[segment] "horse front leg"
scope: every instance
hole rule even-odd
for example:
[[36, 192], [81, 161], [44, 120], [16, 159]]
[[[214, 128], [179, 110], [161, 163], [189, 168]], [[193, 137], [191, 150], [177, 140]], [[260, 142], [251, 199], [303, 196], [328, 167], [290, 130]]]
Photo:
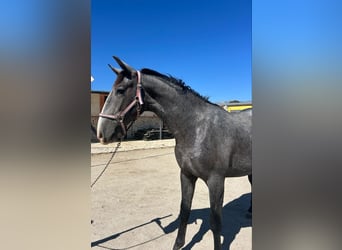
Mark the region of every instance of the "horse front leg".
[[209, 189], [210, 207], [211, 211], [210, 216], [210, 223], [211, 229], [213, 233], [214, 243], [214, 250], [221, 250], [222, 248], [221, 242], [222, 220], [222, 208], [224, 192], [224, 177], [220, 176], [213, 176], [208, 179], [207, 184]]
[[182, 171], [180, 176], [181, 180], [181, 193], [182, 195], [180, 212], [179, 217], [180, 221], [180, 225], [179, 225], [177, 237], [173, 247], [173, 250], [177, 250], [181, 248], [185, 243], [185, 237], [187, 225], [191, 209], [191, 206], [197, 177], [187, 174]]

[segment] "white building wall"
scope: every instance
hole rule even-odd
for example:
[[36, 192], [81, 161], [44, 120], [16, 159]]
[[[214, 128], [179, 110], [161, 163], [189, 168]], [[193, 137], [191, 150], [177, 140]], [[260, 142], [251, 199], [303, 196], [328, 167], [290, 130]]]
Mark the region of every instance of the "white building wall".
[[94, 93], [92, 93], [91, 96], [91, 116], [98, 116], [98, 115], [100, 112], [100, 94]]

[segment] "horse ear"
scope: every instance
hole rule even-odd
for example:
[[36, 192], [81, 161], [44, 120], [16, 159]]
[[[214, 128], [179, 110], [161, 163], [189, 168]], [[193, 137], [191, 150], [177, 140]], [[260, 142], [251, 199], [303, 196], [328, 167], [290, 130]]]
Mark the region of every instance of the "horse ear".
[[109, 63], [108, 65], [116, 75], [121, 74], [119, 73], [123, 70], [119, 69], [112, 67]]
[[136, 71], [135, 69], [131, 67], [123, 61], [118, 58], [119, 57], [114, 56], [113, 57], [123, 70], [131, 74], [132, 76], [132, 73]]

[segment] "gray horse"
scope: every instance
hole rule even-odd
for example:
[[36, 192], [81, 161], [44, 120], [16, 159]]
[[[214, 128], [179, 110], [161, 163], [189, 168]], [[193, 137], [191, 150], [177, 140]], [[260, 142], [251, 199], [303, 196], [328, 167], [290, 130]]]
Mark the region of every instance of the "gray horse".
[[182, 81], [149, 69], [136, 70], [118, 58], [113, 57], [122, 69], [110, 67], [118, 76], [100, 114], [97, 130], [97, 136], [101, 143], [107, 143], [122, 139], [126, 134], [128, 128], [143, 111], [151, 111], [157, 114], [167, 126], [176, 139], [175, 154], [180, 170], [182, 197], [179, 217], [180, 223], [176, 240], [173, 247], [174, 250], [180, 249], [185, 243], [186, 228], [190, 213], [196, 180], [200, 178], [205, 182], [209, 189], [210, 207], [210, 226], [213, 233], [215, 250], [221, 250], [222, 208], [225, 177], [238, 177], [247, 175], [252, 184], [252, 154], [251, 121], [252, 113], [251, 109], [235, 113], [229, 113], [220, 107], [211, 103], [182, 82]]

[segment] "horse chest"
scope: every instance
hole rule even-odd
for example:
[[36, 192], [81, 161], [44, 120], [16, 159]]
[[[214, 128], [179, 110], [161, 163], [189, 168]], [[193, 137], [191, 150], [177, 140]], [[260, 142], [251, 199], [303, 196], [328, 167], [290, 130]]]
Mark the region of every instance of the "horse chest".
[[209, 159], [203, 154], [197, 151], [189, 151], [181, 150], [176, 148], [175, 153], [178, 164], [182, 171], [188, 172], [194, 176], [201, 178], [205, 180], [206, 180], [212, 171], [212, 164], [209, 164]]

